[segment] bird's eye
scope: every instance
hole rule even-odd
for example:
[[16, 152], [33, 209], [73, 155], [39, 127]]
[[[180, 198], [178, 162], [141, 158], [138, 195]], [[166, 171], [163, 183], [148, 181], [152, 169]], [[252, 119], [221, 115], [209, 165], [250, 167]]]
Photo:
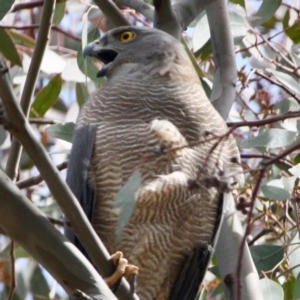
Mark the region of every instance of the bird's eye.
[[124, 42], [128, 42], [135, 38], [135, 36], [136, 36], [134, 32], [130, 31], [125, 31], [121, 33], [118, 38], [120, 40], [118, 41]]

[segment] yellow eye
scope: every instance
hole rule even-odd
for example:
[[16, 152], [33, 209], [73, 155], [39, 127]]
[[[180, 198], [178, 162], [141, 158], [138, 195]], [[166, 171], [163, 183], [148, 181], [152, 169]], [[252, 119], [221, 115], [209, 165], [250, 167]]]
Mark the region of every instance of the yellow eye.
[[118, 41], [124, 42], [128, 42], [135, 38], [135, 36], [136, 36], [134, 32], [130, 31], [125, 31], [121, 33], [118, 38], [120, 40]]

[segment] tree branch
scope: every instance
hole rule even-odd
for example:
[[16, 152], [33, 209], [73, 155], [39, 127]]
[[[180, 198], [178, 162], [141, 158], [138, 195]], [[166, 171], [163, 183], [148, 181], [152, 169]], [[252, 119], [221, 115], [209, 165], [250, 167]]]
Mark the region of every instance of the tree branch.
[[114, 0], [114, 1], [117, 5], [124, 6], [128, 7], [142, 14], [146, 17], [147, 20], [152, 21], [153, 21], [154, 17], [154, 11], [153, 7], [149, 4], [143, 1], [139, 0]]
[[213, 46], [213, 54], [215, 65], [215, 71], [212, 91], [210, 100], [215, 108], [226, 121], [232, 105], [235, 99], [236, 89], [236, 81], [237, 79], [235, 58], [233, 40], [230, 27], [226, 0], [218, 0], [208, 6], [206, 10], [210, 29], [212, 46]]
[[[46, 0], [42, 12], [40, 28], [37, 39], [36, 46], [34, 50], [31, 62], [26, 79], [20, 102], [25, 116], [28, 116], [29, 110], [30, 105], [34, 90], [37, 78], [39, 73], [40, 67], [47, 43], [49, 39], [50, 29], [52, 21], [55, 5], [55, 0]], [[10, 178], [14, 180], [16, 177], [22, 150], [20, 143], [13, 137], [12, 141], [11, 150], [8, 159], [6, 167], [6, 172]]]
[[[17, 182], [16, 184], [19, 189], [22, 189], [27, 188], [31, 186], [36, 185], [40, 183], [44, 180], [42, 176], [41, 175], [37, 175], [26, 179], [22, 181]], [[59, 171], [63, 170], [67, 168], [67, 162], [64, 162], [56, 166]]]
[[237, 122], [228, 122], [227, 125], [229, 127], [233, 127], [235, 128], [248, 126], [246, 127], [257, 127], [270, 124], [273, 123], [291, 118], [299, 118], [300, 116], [300, 111], [296, 111], [294, 112], [288, 112], [284, 114], [278, 116], [272, 117], [257, 121], [253, 121]]
[[171, 0], [154, 0], [153, 3], [155, 8], [154, 15], [154, 27], [168, 33], [177, 39], [180, 40], [181, 35], [183, 30], [182, 29], [178, 21], [172, 6]]
[[117, 299], [112, 293], [106, 284], [89, 262], [77, 248], [67, 240], [33, 204], [27, 199], [7, 176], [0, 169], [0, 203], [1, 207], [0, 214], [0, 226], [8, 236], [17, 242], [48, 270], [53, 276], [64, 288], [68, 294], [72, 294], [75, 289], [79, 289], [91, 296], [96, 296], [91, 299], [102, 299], [104, 300]]
[[131, 24], [129, 22], [118, 8], [112, 1], [108, 0], [94, 0], [94, 1], [103, 13], [109, 20], [113, 22], [116, 27], [123, 26], [127, 26]]
[[[6, 74], [0, 77], [0, 96], [2, 100], [9, 118], [8, 122], [5, 124], [7, 129], [20, 141], [45, 180], [50, 190], [62, 209], [67, 218], [70, 222], [75, 233], [87, 251], [90, 257], [102, 276], [106, 277], [110, 275], [114, 272], [114, 266], [110, 260], [110, 256], [92, 227], [83, 211], [78, 201], [74, 196], [65, 182], [61, 179], [58, 171], [52, 162], [44, 147], [36, 139], [29, 124], [15, 98]], [[128, 283], [123, 278], [120, 287], [115, 294], [124, 299], [139, 299], [135, 296], [131, 295]]]
[[186, 29], [191, 22], [212, 3], [216, 1], [217, 0], [178, 0], [173, 6], [173, 8], [177, 17], [177, 21], [181, 26], [182, 30], [186, 30]]

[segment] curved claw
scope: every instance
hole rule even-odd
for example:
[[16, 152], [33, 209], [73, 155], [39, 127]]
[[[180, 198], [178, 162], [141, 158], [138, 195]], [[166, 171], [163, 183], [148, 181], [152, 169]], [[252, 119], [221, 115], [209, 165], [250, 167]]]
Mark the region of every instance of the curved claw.
[[132, 293], [132, 295], [135, 291], [136, 281], [136, 276], [138, 273], [138, 267], [128, 264], [128, 260], [123, 257], [123, 253], [119, 251], [118, 251], [112, 255], [111, 259], [116, 266], [116, 270], [115, 271], [111, 276], [104, 278], [105, 281], [107, 285], [111, 288], [118, 284], [123, 275], [126, 278], [130, 285], [130, 290]]

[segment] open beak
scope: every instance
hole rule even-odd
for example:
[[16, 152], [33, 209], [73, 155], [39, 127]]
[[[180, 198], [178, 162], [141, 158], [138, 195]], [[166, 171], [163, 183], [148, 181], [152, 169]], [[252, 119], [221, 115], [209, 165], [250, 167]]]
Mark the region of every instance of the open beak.
[[83, 54], [84, 57], [88, 56], [93, 57], [99, 60], [104, 63], [104, 65], [102, 69], [97, 73], [97, 77], [102, 77], [106, 75], [109, 66], [114, 60], [117, 57], [118, 53], [116, 50], [110, 48], [106, 48], [106, 47], [102, 45], [101, 40], [97, 40], [93, 42], [88, 44], [84, 49]]

